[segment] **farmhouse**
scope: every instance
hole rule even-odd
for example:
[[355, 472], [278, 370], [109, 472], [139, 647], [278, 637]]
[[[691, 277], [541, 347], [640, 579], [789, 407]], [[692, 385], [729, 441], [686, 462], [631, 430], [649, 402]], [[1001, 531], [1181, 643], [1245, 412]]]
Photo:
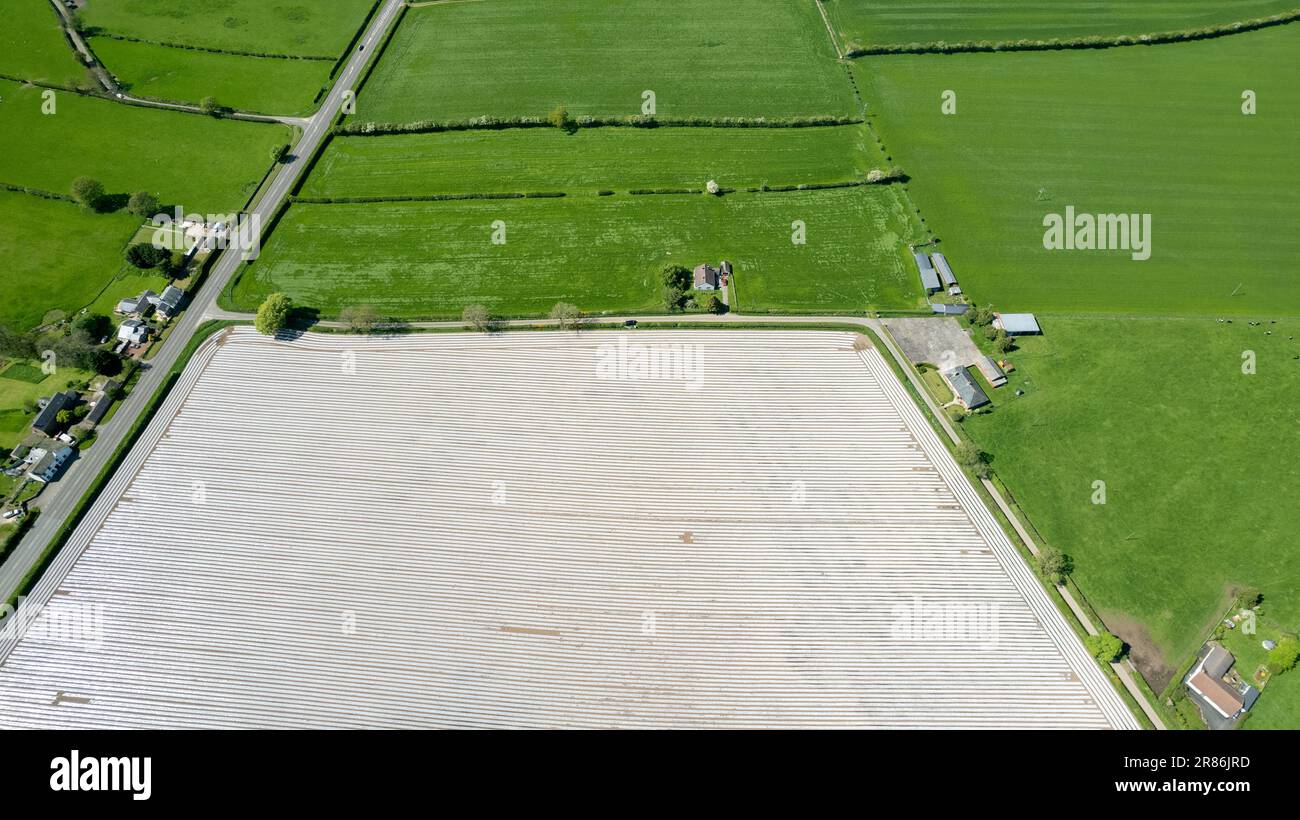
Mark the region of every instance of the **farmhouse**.
[[996, 328], [1004, 330], [1008, 336], [1041, 334], [1041, 329], [1033, 313], [995, 313], [993, 324]]
[[952, 388], [960, 403], [969, 410], [973, 410], [991, 402], [965, 366], [959, 366], [942, 372], [943, 376]]
[[929, 257], [924, 252], [916, 251], [914, 256], [926, 295], [932, 294], [942, 289], [939, 277], [931, 263]]
[[109, 380], [95, 399], [93, 406], [86, 417], [85, 422], [91, 425], [96, 425], [100, 423], [114, 402], [114, 396], [120, 385], [116, 380]]
[[150, 332], [149, 326], [144, 322], [138, 319], [129, 319], [121, 324], [119, 328], [117, 337], [119, 341], [132, 345], [140, 344], [148, 339]]
[[115, 313], [122, 315], [144, 314], [159, 303], [159, 295], [148, 289], [138, 296], [122, 299], [115, 308]]
[[719, 271], [713, 267], [707, 264], [701, 264], [694, 269], [694, 289], [703, 291], [714, 290], [718, 289], [719, 279]]
[[48, 451], [44, 449], [36, 449], [28, 456], [39, 454], [37, 458], [32, 461], [32, 465], [29, 471], [29, 477], [41, 483], [48, 483], [54, 480], [73, 452], [72, 446], [65, 446], [53, 451]]
[[75, 406], [79, 399], [75, 392], [69, 391], [64, 393], [57, 393], [48, 399], [32, 424], [32, 429], [47, 435], [53, 435], [60, 426], [57, 419], [59, 413], [63, 410]]
[[701, 264], [694, 269], [694, 289], [706, 291], [725, 288], [732, 272], [732, 264], [724, 259], [717, 268], [707, 264]]
[[157, 314], [160, 318], [167, 320], [178, 313], [184, 298], [184, 292], [172, 285], [168, 285], [159, 297], [156, 304]]
[[1198, 695], [1223, 718], [1232, 720], [1250, 708], [1258, 697], [1258, 691], [1249, 684], [1232, 685], [1224, 679], [1236, 660], [1230, 653], [1219, 645], [1211, 645], [1186, 678], [1186, 684], [1190, 690]]

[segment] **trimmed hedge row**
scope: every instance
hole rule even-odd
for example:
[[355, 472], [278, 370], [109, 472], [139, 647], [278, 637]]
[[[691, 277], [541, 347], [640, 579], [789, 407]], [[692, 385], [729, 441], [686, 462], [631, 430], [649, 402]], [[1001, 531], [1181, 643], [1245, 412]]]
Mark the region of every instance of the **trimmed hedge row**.
[[[572, 119], [570, 124], [579, 128], [614, 127], [635, 127], [644, 128], [667, 127], [772, 128], [823, 127], [864, 123], [862, 117], [836, 115], [786, 118], [700, 117], [650, 117], [634, 115], [623, 117], [601, 117], [583, 116]], [[483, 116], [467, 120], [455, 121], [435, 121], [429, 120], [406, 123], [346, 123], [335, 128], [333, 133], [344, 136], [360, 136], [474, 130], [496, 130], [516, 128], [555, 128], [545, 117], [526, 116], [506, 118]]]
[[131, 42], [183, 50], [188, 50], [246, 57], [281, 59], [290, 60], [321, 61], [336, 62], [339, 58], [335, 56], [305, 55], [292, 55], [275, 53], [234, 50], [155, 40], [135, 37], [109, 32], [94, 28], [89, 28], [79, 31], [85, 38], [100, 37], [126, 42]]
[[495, 192], [493, 193], [472, 193], [380, 196], [314, 197], [293, 196], [291, 202], [305, 204], [361, 204], [391, 202], [425, 202], [475, 200], [492, 200], [538, 198], [561, 198], [567, 195], [563, 192]]
[[863, 45], [850, 42], [846, 51], [848, 58], [875, 55], [1055, 50], [1078, 49], [1099, 49], [1135, 45], [1148, 45], [1210, 39], [1289, 23], [1300, 19], [1300, 9], [1269, 16], [1199, 28], [1139, 35], [1091, 36], [1062, 39], [1036, 40], [967, 41], [951, 43], [940, 41], [922, 43]]
[[15, 185], [0, 182], [0, 190], [27, 194], [46, 199], [71, 202], [76, 203], [75, 199], [69, 195], [61, 194], [41, 189]]

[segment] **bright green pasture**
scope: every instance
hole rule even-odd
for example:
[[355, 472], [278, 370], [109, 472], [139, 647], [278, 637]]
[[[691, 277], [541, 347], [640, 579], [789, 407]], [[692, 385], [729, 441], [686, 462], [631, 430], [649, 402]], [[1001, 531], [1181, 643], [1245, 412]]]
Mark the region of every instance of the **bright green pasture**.
[[152, 0], [92, 0], [81, 13], [86, 24], [111, 33], [152, 41], [248, 52], [337, 57], [352, 39], [375, 0], [297, 0], [291, 3], [267, 2], [260, 0], [206, 0], [202, 2], [156, 2]]
[[861, 125], [811, 128], [659, 128], [655, 129], [611, 128], [581, 129], [572, 135], [553, 128], [334, 138], [302, 191], [307, 196], [389, 196], [476, 192], [542, 191], [587, 192], [665, 187], [690, 187], [702, 190], [710, 179], [725, 187], [837, 182], [863, 178], [869, 170], [885, 165], [875, 141]]
[[63, 36], [57, 15], [48, 0], [4, 0], [0, 12], [3, 22], [0, 26], [0, 74], [32, 81], [61, 85], [76, 85], [83, 80], [86, 71], [75, 58], [71, 47]]
[[0, 181], [67, 194], [75, 178], [85, 175], [100, 180], [110, 195], [127, 195], [138, 190], [152, 191], [163, 203], [184, 205], [190, 211], [225, 212], [241, 208], [270, 166], [270, 148], [289, 141], [291, 131], [285, 126], [229, 120], [127, 105], [58, 91], [56, 114], [42, 114], [42, 89], [0, 81]]
[[[1296, 409], [1300, 378], [1300, 320], [1261, 315], [1257, 328], [1242, 318], [1223, 324], [1212, 318], [1071, 317], [1049, 314], [1040, 316], [1045, 336], [1021, 339], [1021, 350], [1010, 355], [1017, 368], [1011, 384], [996, 391], [997, 411], [968, 418], [964, 426], [992, 457], [992, 464], [1047, 542], [1074, 557], [1076, 582], [1110, 626], [1135, 647], [1140, 666], [1157, 687], [1200, 645], [1229, 603], [1229, 588], [1250, 585], [1263, 590], [1270, 617], [1292, 631], [1300, 627], [1300, 554], [1295, 536], [1300, 529], [1300, 505], [1291, 502], [1300, 483], [1300, 430]], [[1256, 373], [1243, 374], [1245, 351], [1254, 351]], [[1098, 481], [1104, 482], [1105, 504], [1093, 503]]]
[[561, 103], [574, 115], [624, 116], [642, 114], [643, 92], [654, 91], [658, 116], [777, 117], [858, 113], [852, 93], [813, 0], [624, 0], [615, 4], [596, 0], [494, 0], [443, 4], [410, 9], [358, 100], [357, 120], [380, 122], [469, 119], [480, 115], [540, 117]]
[[1090, 36], [1138, 35], [1192, 29], [1267, 16], [1296, 9], [1295, 0], [1094, 0], [1088, 3], [1052, 2], [1026, 2], [1022, 0], [823, 0], [832, 24], [844, 44], [851, 46], [913, 43], [1063, 39]]
[[[277, 226], [260, 259], [246, 269], [234, 290], [232, 308], [252, 311], [269, 292], [285, 291], [297, 302], [332, 316], [348, 305], [369, 304], [388, 314], [410, 318], [458, 317], [466, 304], [482, 303], [499, 315], [545, 315], [557, 301], [569, 301], [590, 312], [661, 311], [659, 272], [669, 262], [690, 266], [727, 259], [735, 265], [737, 288], [745, 310], [865, 310], [871, 307], [911, 308], [920, 298], [898, 251], [907, 224], [894, 190], [884, 186], [777, 194], [628, 196], [352, 205], [294, 205]], [[791, 242], [791, 225], [796, 219], [806, 222], [807, 244]], [[494, 223], [505, 225], [505, 245], [493, 244]]]
[[[858, 60], [855, 67], [874, 122], [894, 160], [912, 174], [909, 190], [969, 293], [1008, 310], [1068, 310], [1154, 314], [1240, 315], [1265, 311], [1300, 315], [1300, 232], [1295, 231], [1295, 214], [1300, 212], [1300, 152], [1295, 151], [1300, 112], [1300, 26], [1287, 26], [1208, 41], [1096, 51], [870, 57]], [[1045, 250], [1043, 217], [1072, 205], [1080, 212], [1152, 214], [1152, 257], [1136, 262], [1127, 251]], [[956, 93], [956, 115], [941, 113], [941, 97], [947, 89]], [[1243, 91], [1256, 94], [1258, 114], [1243, 115]]]
[[24, 194], [0, 191], [0, 275], [0, 324], [16, 330], [25, 330], [39, 325], [48, 312], [57, 309], [69, 314], [91, 303], [124, 265], [122, 249], [140, 223], [138, 218], [120, 214], [92, 214], [68, 202], [48, 200]]
[[137, 96], [196, 103], [211, 95], [221, 104], [244, 110], [287, 116], [311, 113], [317, 93], [327, 82], [332, 63], [326, 61], [249, 57], [191, 50], [102, 37], [93, 39], [92, 46], [100, 60], [118, 77], [125, 91]]

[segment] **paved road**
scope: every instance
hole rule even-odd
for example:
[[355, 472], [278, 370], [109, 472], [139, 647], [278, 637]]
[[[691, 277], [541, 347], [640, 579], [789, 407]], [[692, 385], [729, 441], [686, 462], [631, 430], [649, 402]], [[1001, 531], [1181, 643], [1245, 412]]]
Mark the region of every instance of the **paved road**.
[[[177, 323], [111, 421], [100, 429], [95, 446], [78, 457], [59, 480], [50, 486], [41, 500], [41, 516], [0, 567], [0, 602], [9, 600], [123, 441], [127, 433], [165, 379], [180, 354], [209, 313], [241, 261], [238, 253], [226, 252], [215, 262], [207, 281]], [[280, 167], [252, 212], [266, 224], [297, 181], [306, 163], [328, 132], [340, 108], [344, 92], [353, 88], [370, 55], [401, 8], [402, 0], [386, 0], [357, 45], [365, 47], [355, 51], [315, 116], [303, 122], [302, 135], [293, 152], [299, 159]]]

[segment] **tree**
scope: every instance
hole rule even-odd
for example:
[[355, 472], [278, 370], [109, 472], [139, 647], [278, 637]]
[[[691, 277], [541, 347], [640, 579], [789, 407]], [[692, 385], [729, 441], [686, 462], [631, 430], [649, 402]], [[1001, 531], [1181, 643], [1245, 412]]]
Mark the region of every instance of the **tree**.
[[1042, 545], [1037, 560], [1038, 571], [1041, 577], [1050, 583], [1058, 585], [1063, 583], [1065, 577], [1069, 575], [1073, 568], [1071, 559], [1059, 550], [1050, 546]]
[[273, 162], [281, 164], [288, 155], [291, 147], [287, 143], [274, 146], [270, 151], [270, 156]]
[[664, 285], [674, 287], [683, 292], [691, 289], [693, 281], [693, 273], [687, 268], [680, 265], [669, 265], [664, 267], [661, 273], [661, 280]]
[[576, 325], [581, 317], [581, 311], [573, 304], [562, 302], [557, 302], [550, 312], [550, 319], [556, 322], [560, 329], [567, 329]]
[[1300, 641], [1293, 637], [1283, 637], [1273, 649], [1269, 651], [1267, 665], [1270, 675], [1276, 675], [1282, 674], [1294, 668], [1300, 660]]
[[274, 293], [269, 295], [259, 308], [255, 318], [254, 325], [257, 331], [265, 335], [274, 335], [285, 328], [288, 324], [289, 316], [293, 306], [289, 297], [283, 293]]
[[550, 111], [547, 116], [548, 121], [555, 127], [565, 131], [568, 133], [572, 133], [576, 131], [576, 124], [570, 119], [567, 109], [564, 105], [558, 105]]
[[676, 312], [681, 310], [685, 299], [685, 295], [684, 291], [677, 287], [672, 285], [665, 285], [662, 290], [662, 298], [665, 309], [670, 312]]
[[986, 454], [977, 446], [971, 442], [963, 441], [956, 446], [955, 453], [955, 459], [962, 468], [973, 473], [981, 479], [987, 478], [989, 473]]
[[72, 413], [69, 410], [65, 409], [59, 411], [56, 415], [56, 422], [61, 426], [66, 426], [72, 421], [73, 417]]
[[359, 333], [368, 333], [373, 331], [380, 318], [375, 308], [368, 305], [360, 305], [346, 308], [340, 312], [340, 319], [345, 322], [352, 331]]
[[148, 243], [138, 243], [128, 247], [125, 256], [128, 262], [138, 269], [152, 269], [169, 262], [171, 255], [169, 251]]
[[491, 324], [491, 317], [487, 308], [480, 304], [470, 304], [465, 307], [462, 314], [462, 319], [464, 323], [477, 331], [484, 332], [489, 331]]
[[0, 356], [15, 359], [32, 359], [36, 357], [37, 353], [36, 341], [32, 335], [13, 331], [0, 325]]
[[727, 307], [715, 293], [707, 293], [699, 299], [699, 304], [702, 310], [709, 313], [716, 314], [726, 313]]
[[1108, 632], [1102, 632], [1096, 635], [1085, 636], [1084, 641], [1085, 647], [1100, 663], [1107, 664], [1117, 662], [1124, 649], [1124, 644], [1118, 637]]
[[221, 116], [222, 108], [214, 96], [206, 96], [201, 99], [200, 104], [200, 108], [202, 112], [213, 116]]
[[131, 195], [127, 207], [128, 212], [134, 215], [147, 218], [152, 217], [160, 212], [161, 207], [156, 197], [146, 191], [139, 191]]
[[89, 177], [81, 176], [75, 179], [71, 186], [71, 193], [74, 199], [84, 207], [94, 209], [105, 195], [105, 189], [101, 182]]
[[97, 344], [98, 340], [109, 334], [111, 326], [110, 320], [106, 317], [98, 314], [84, 313], [79, 315], [72, 323], [71, 328], [73, 338], [88, 344]]
[[1009, 352], [1015, 348], [1015, 341], [1003, 330], [999, 329], [996, 334], [993, 340], [993, 346], [996, 351], [1001, 353], [1005, 353]]

